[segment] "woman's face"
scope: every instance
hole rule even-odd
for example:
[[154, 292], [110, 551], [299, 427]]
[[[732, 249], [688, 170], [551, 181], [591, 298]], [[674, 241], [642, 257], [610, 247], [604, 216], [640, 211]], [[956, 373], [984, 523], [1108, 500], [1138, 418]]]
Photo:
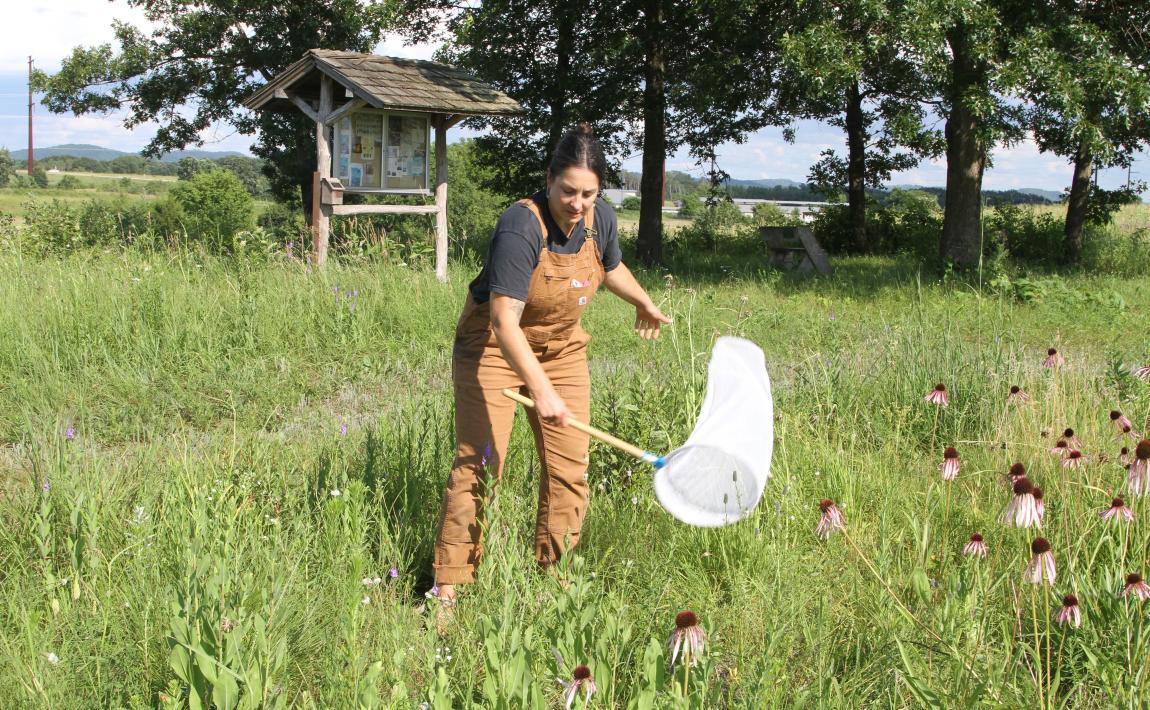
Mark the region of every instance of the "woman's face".
[[599, 191], [599, 179], [594, 172], [586, 168], [571, 166], [555, 176], [548, 172], [547, 187], [548, 203], [552, 216], [566, 234], [576, 223], [584, 218], [588, 210], [592, 209]]

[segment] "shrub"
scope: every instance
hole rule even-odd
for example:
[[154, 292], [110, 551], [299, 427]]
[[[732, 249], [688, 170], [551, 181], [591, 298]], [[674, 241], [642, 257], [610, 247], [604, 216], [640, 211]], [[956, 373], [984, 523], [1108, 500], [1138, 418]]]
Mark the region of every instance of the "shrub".
[[64, 175], [59, 181], [56, 186], [58, 189], [67, 190], [72, 190], [81, 187], [81, 183], [79, 179], [72, 175]]
[[43, 167], [35, 167], [31, 176], [32, 182], [34, 186], [42, 189], [48, 187], [49, 183], [47, 172]]
[[990, 255], [999, 250], [1005, 251], [1013, 260], [1053, 267], [1062, 262], [1064, 235], [1064, 220], [1050, 213], [1019, 205], [1000, 204], [984, 215], [984, 253]]
[[641, 211], [641, 200], [637, 197], [632, 196], [624, 198], [621, 206], [624, 211]]
[[188, 180], [179, 182], [172, 187], [168, 197], [179, 205], [182, 215], [182, 224], [189, 240], [203, 244], [211, 251], [222, 252], [234, 252], [235, 237], [240, 232], [254, 228], [253, 206], [254, 201], [241, 182], [233, 173], [221, 169], [196, 174]]

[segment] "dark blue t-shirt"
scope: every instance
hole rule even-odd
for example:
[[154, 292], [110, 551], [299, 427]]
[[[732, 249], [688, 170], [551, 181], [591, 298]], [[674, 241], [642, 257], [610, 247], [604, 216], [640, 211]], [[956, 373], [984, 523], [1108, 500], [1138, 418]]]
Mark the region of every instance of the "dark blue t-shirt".
[[[476, 303], [488, 302], [492, 291], [526, 302], [533, 272], [537, 266], [541, 249], [539, 221], [527, 206], [516, 203], [508, 207], [500, 217], [493, 234], [486, 263], [480, 273], [469, 285], [470, 294]], [[605, 270], [609, 272], [618, 266], [621, 260], [615, 210], [605, 202], [597, 199], [594, 205], [595, 242]], [[548, 208], [545, 193], [541, 190], [531, 197], [538, 206], [547, 226], [547, 248], [551, 251], [564, 254], [577, 253], [583, 246], [586, 238], [585, 221], [581, 219], [568, 238], [554, 220]]]

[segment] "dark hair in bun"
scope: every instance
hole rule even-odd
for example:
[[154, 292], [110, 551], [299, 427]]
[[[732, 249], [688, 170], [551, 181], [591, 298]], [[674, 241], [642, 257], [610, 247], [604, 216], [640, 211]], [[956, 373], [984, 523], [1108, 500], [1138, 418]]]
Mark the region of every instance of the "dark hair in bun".
[[602, 146], [588, 123], [583, 122], [566, 131], [556, 146], [549, 165], [549, 169], [552, 179], [556, 178], [569, 167], [578, 167], [587, 169], [595, 173], [601, 185], [605, 182], [607, 163]]

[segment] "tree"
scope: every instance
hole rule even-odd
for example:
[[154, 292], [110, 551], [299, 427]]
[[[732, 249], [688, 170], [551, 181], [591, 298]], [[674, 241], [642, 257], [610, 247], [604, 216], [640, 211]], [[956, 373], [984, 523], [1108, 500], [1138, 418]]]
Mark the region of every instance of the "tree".
[[1015, 82], [1024, 86], [1028, 100], [1027, 124], [1040, 148], [1069, 158], [1073, 164], [1073, 177], [1067, 201], [1063, 261], [1076, 265], [1082, 256], [1087, 221], [1109, 220], [1108, 208], [1116, 208], [1123, 195], [1114, 200], [1092, 188], [1090, 179], [1097, 166], [1129, 165], [1140, 144], [1150, 137], [1150, 77], [1143, 68], [1150, 57], [1145, 41], [1131, 41], [1128, 21], [1114, 22], [1113, 3], [1082, 3], [1069, 6], [1058, 2], [1041, 3], [1045, 21], [1019, 38], [1012, 49]]
[[184, 156], [177, 161], [176, 175], [179, 180], [187, 181], [190, 180], [197, 174], [204, 171], [207, 166], [203, 165], [200, 160], [192, 156]]
[[38, 166], [33, 169], [31, 177], [34, 186], [43, 189], [47, 188], [49, 185], [49, 179], [46, 171], [42, 166]]
[[917, 78], [910, 63], [901, 55], [889, 4], [863, 0], [842, 0], [809, 4], [794, 32], [784, 40], [784, 77], [780, 82], [780, 100], [791, 116], [822, 119], [845, 130], [848, 156], [844, 159], [832, 149], [823, 150], [821, 159], [812, 167], [807, 180], [826, 195], [846, 190], [849, 228], [853, 250], [863, 254], [871, 248], [866, 232], [866, 188], [880, 188], [895, 171], [908, 170], [918, 164], [920, 156], [937, 148], [923, 125], [924, 111], [915, 97], [922, 91], [913, 85]]
[[305, 209], [310, 203], [311, 174], [314, 169], [314, 125], [301, 114], [279, 115], [267, 111], [254, 116], [241, 109], [241, 100], [314, 47], [368, 52], [379, 40], [389, 16], [388, 3], [381, 0], [302, 0], [286, 3], [271, 3], [260, 0], [234, 0], [202, 3], [189, 0], [128, 0], [127, 5], [143, 10], [153, 29], [144, 30], [118, 21], [114, 26], [118, 52], [109, 45], [75, 48], [56, 74], [34, 73], [34, 86], [44, 93], [44, 104], [52, 111], [80, 114], [125, 111], [126, 128], [153, 121], [160, 125], [143, 154], [154, 157], [192, 145], [203, 145], [202, 132], [218, 122], [231, 123], [241, 134], [260, 134], [253, 151], [267, 160], [268, 172], [277, 197], [287, 200], [295, 193]]
[[8, 150], [0, 148], [0, 188], [8, 187], [16, 170], [16, 165]]

